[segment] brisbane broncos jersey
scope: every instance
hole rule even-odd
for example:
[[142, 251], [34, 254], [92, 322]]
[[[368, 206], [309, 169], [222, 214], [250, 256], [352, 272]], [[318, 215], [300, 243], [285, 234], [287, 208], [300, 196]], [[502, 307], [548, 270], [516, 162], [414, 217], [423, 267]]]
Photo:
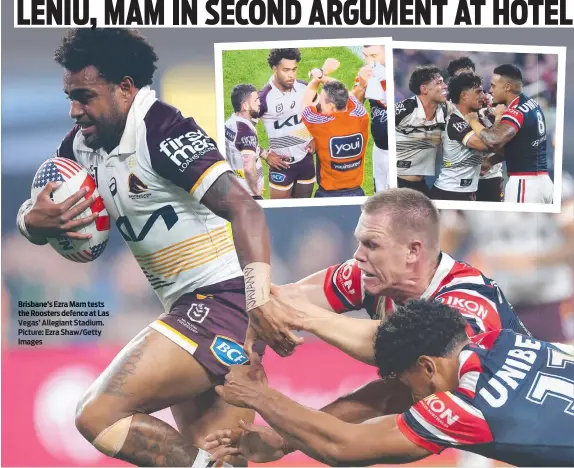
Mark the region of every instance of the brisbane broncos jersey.
[[459, 386], [455, 391], [436, 393], [418, 402], [397, 418], [397, 426], [411, 441], [433, 453], [438, 453], [450, 447], [475, 453], [517, 466], [571, 466], [574, 462], [574, 354], [570, 347], [543, 342], [508, 330], [499, 330], [475, 336], [459, 355]]
[[[515, 314], [511, 305], [506, 299], [496, 283], [486, 277], [478, 270], [466, 264], [455, 260], [445, 253], [441, 253], [440, 263], [428, 287], [419, 299], [436, 299], [458, 310], [467, 321], [467, 333], [471, 336], [493, 330], [506, 328], [529, 335], [529, 333]], [[395, 303], [390, 297], [369, 295], [363, 290], [362, 273], [356, 260], [350, 260], [342, 264], [330, 267], [327, 271], [324, 284], [325, 295], [334, 311], [340, 313], [364, 308], [373, 319], [383, 319], [394, 310]]]
[[199, 288], [242, 276], [242, 272], [235, 249], [229, 223], [212, 213], [201, 201], [212, 184], [226, 171], [231, 171], [229, 164], [219, 152], [214, 141], [205, 134], [192, 118], [184, 118], [178, 110], [158, 100], [148, 86], [138, 92], [128, 114], [125, 129], [118, 146], [108, 154], [104, 149], [94, 150], [86, 146], [80, 128], [76, 125], [66, 136], [58, 149], [57, 156], [75, 160], [88, 170], [95, 179], [101, 196], [119, 231], [166, 310], [180, 297]]

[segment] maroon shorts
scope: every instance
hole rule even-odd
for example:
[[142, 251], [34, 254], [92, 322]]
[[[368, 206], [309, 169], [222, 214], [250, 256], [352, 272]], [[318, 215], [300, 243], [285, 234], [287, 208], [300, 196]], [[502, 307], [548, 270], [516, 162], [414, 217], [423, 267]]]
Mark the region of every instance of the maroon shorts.
[[563, 312], [571, 306], [571, 301], [557, 302], [533, 305], [512, 305], [517, 315], [534, 337], [540, 340], [554, 342], [565, 342], [566, 338], [562, 318]]
[[430, 198], [437, 200], [448, 200], [471, 201], [476, 201], [476, 192], [456, 192], [446, 191], [439, 188], [435, 186], [433, 186], [430, 192]]
[[[198, 289], [182, 296], [173, 304], [169, 313], [164, 313], [155, 321], [150, 326], [186, 350], [215, 377], [222, 378], [228, 371], [231, 364], [245, 364], [248, 360], [243, 348], [248, 322], [248, 316], [245, 308], [246, 304], [244, 278], [240, 277]], [[254, 350], [262, 355], [266, 345], [259, 341], [254, 344]]]
[[478, 189], [476, 193], [477, 197], [477, 201], [492, 202], [504, 202], [504, 181], [503, 177], [496, 177], [489, 179], [480, 179], [478, 185]]
[[288, 169], [270, 169], [269, 174], [269, 179], [270, 187], [280, 190], [289, 190], [295, 183], [310, 184], [315, 182], [316, 178], [314, 159], [312, 153], [308, 153], [302, 160], [296, 163], [292, 163]]

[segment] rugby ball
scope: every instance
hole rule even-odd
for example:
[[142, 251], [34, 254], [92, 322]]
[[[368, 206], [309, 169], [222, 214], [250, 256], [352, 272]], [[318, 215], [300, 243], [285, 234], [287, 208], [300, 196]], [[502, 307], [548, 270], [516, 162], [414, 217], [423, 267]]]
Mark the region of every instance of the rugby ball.
[[31, 196], [34, 203], [42, 189], [50, 182], [61, 182], [61, 185], [51, 195], [52, 200], [58, 204], [63, 202], [70, 196], [87, 187], [90, 191], [85, 195], [86, 199], [95, 193], [97, 197], [89, 208], [75, 219], [86, 217], [96, 212], [100, 213], [98, 218], [89, 225], [77, 229], [77, 232], [93, 235], [90, 239], [84, 240], [72, 239], [64, 234], [56, 238], [48, 238], [49, 244], [61, 255], [68, 260], [81, 263], [91, 262], [102, 254], [108, 242], [110, 230], [110, 220], [102, 199], [98, 193], [95, 181], [87, 170], [74, 161], [66, 158], [55, 157], [47, 160], [40, 166], [35, 175], [32, 183]]

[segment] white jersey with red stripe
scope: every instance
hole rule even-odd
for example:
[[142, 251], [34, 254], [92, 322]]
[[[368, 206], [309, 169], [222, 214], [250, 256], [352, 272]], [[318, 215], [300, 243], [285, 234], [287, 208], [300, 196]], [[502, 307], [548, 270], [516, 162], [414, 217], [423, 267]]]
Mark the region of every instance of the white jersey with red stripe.
[[190, 118], [184, 118], [178, 110], [158, 100], [151, 88], [145, 87], [138, 92], [128, 114], [125, 128], [118, 146], [108, 154], [104, 149], [94, 150], [86, 146], [80, 128], [76, 125], [66, 136], [58, 149], [57, 156], [74, 160], [87, 169], [95, 179], [106, 208], [167, 312], [178, 298], [199, 288], [243, 276], [234, 245], [229, 223], [216, 215], [201, 203], [202, 198], [219, 176], [233, 170], [217, 149], [215, 142]]
[[[460, 311], [468, 323], [467, 331], [470, 336], [489, 331], [506, 328], [529, 335], [529, 333], [515, 314], [513, 309], [495, 282], [486, 277], [478, 270], [465, 263], [457, 261], [443, 252], [440, 256], [439, 264], [434, 276], [426, 290], [419, 299], [436, 299]], [[356, 260], [350, 260], [342, 264], [328, 268], [324, 283], [324, 292], [333, 310], [340, 313], [364, 308], [373, 319], [384, 319], [397, 305], [390, 296], [373, 296], [366, 293], [363, 287], [361, 271]]]
[[406, 412], [397, 416], [397, 424], [402, 433], [416, 444], [436, 454], [450, 447], [472, 452], [518, 466], [571, 466], [574, 459], [574, 353], [569, 347], [541, 341], [507, 330], [499, 330], [475, 336], [459, 355], [459, 386], [455, 391], [437, 393], [419, 401]]

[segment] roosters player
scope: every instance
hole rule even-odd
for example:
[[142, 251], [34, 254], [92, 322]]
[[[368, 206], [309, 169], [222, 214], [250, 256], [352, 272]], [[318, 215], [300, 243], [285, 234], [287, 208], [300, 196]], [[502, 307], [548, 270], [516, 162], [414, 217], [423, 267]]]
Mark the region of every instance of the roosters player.
[[502, 157], [506, 160], [507, 170], [509, 177], [505, 190], [504, 202], [519, 203], [536, 203], [551, 204], [553, 200], [553, 183], [548, 172], [547, 147], [547, 129], [543, 111], [537, 102], [522, 93], [523, 84], [521, 71], [515, 65], [508, 64], [497, 67], [494, 71], [490, 91], [495, 106], [501, 104], [507, 107], [500, 120], [490, 128], [484, 128], [476, 113], [470, 113], [465, 116], [474, 131], [493, 152], [504, 147], [504, 154], [491, 157], [489, 161], [493, 164], [500, 162]]
[[365, 62], [365, 66], [361, 68], [355, 81], [355, 86], [351, 92], [362, 104], [367, 99], [370, 105], [371, 133], [374, 141], [373, 152], [373, 172], [375, 192], [385, 190], [389, 187], [388, 174], [389, 163], [388, 146], [388, 130], [386, 86], [385, 47], [381, 45], [364, 45], [362, 52]]
[[297, 403], [268, 386], [265, 371], [258, 360], [247, 366], [233, 366], [224, 386], [215, 390], [230, 404], [255, 409], [272, 428], [260, 428], [244, 424], [244, 432], [220, 431], [208, 437], [208, 449], [214, 451], [212, 458], [219, 459], [239, 454], [258, 462], [274, 461], [290, 450], [289, 445], [330, 466], [364, 466], [382, 463], [406, 463], [422, 459], [450, 447], [478, 454], [517, 466], [570, 466], [574, 457], [573, 409], [574, 405], [574, 352], [571, 347], [537, 340], [506, 330], [491, 331], [469, 339], [467, 335], [468, 324], [456, 310], [440, 302], [418, 300], [399, 307], [377, 330], [375, 344], [375, 361], [381, 378], [401, 381], [408, 389], [414, 402], [401, 414], [388, 415], [366, 424], [350, 424]]

